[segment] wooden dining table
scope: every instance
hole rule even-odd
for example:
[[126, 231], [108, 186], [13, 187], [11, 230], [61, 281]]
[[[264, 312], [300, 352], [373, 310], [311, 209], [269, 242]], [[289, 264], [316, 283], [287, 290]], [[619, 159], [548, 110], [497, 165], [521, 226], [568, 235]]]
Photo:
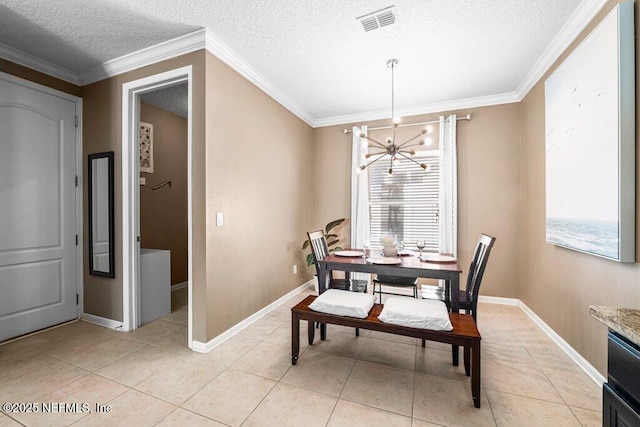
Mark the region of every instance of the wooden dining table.
[[355, 272], [394, 276], [427, 278], [444, 280], [449, 289], [450, 301], [450, 308], [452, 312], [459, 312], [459, 294], [461, 269], [458, 262], [425, 262], [419, 258], [418, 254], [399, 257], [400, 263], [396, 264], [379, 264], [368, 261], [367, 258], [382, 258], [381, 250], [371, 249], [349, 249], [349, 251], [360, 251], [366, 255], [360, 256], [339, 256], [331, 253], [323, 259], [318, 261], [319, 269], [318, 274], [319, 294], [325, 291], [332, 271], [344, 271], [348, 278], [350, 273]]
[[[461, 269], [457, 261], [453, 262], [428, 262], [421, 260], [418, 254], [397, 257], [401, 261], [397, 264], [378, 264], [367, 260], [373, 258], [382, 258], [381, 249], [348, 249], [348, 251], [358, 251], [366, 254], [361, 256], [341, 256], [331, 253], [323, 259], [318, 261], [318, 288], [319, 294], [323, 293], [326, 289], [333, 271], [344, 271], [347, 279], [354, 272], [382, 275], [427, 278], [444, 280], [449, 291], [451, 312], [459, 313], [459, 294]], [[453, 345], [452, 350], [452, 357], [453, 365], [458, 366], [458, 346]], [[326, 324], [321, 324], [321, 340], [326, 339]]]

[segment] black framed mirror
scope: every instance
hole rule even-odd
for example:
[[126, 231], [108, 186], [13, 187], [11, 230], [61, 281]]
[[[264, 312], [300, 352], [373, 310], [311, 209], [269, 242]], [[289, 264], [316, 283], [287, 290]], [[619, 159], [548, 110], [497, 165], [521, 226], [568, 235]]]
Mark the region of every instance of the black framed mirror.
[[89, 274], [91, 275], [111, 278], [115, 278], [114, 233], [114, 151], [91, 154], [88, 157], [88, 209], [89, 251]]

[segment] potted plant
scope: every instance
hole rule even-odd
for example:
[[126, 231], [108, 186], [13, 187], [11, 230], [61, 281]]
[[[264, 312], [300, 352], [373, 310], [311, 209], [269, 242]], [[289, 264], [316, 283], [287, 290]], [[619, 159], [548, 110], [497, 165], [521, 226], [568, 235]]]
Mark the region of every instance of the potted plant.
[[[337, 234], [330, 232], [335, 228], [340, 225], [345, 221], [345, 218], [330, 221], [325, 227], [325, 237], [327, 241], [327, 245], [330, 252], [343, 249], [338, 245], [340, 238]], [[306, 257], [307, 266], [310, 266], [314, 264], [314, 256], [312, 250]], [[310, 247], [310, 242], [307, 238], [301, 247], [303, 251]]]

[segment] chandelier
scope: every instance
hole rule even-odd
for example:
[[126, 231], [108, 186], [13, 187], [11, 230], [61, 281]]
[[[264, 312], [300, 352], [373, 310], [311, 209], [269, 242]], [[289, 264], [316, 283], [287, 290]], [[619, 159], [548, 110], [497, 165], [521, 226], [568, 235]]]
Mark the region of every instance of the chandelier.
[[412, 158], [417, 152], [412, 148], [420, 146], [428, 145], [432, 142], [430, 138], [423, 138], [418, 143], [409, 144], [427, 134], [432, 130], [430, 126], [423, 129], [416, 135], [401, 143], [396, 143], [396, 133], [400, 120], [395, 115], [394, 92], [394, 69], [398, 63], [398, 59], [391, 59], [387, 61], [387, 67], [391, 69], [391, 112], [393, 135], [387, 138], [385, 144], [374, 139], [362, 133], [361, 131], [357, 131], [357, 136], [363, 139], [363, 144], [364, 148], [376, 149], [380, 151], [367, 153], [364, 157], [368, 162], [358, 167], [356, 171], [359, 173], [363, 171], [369, 166], [387, 156], [389, 157], [389, 165], [388, 174], [393, 175], [393, 167], [398, 165], [401, 158], [407, 159], [419, 166], [426, 171], [430, 170], [429, 165], [421, 163]]

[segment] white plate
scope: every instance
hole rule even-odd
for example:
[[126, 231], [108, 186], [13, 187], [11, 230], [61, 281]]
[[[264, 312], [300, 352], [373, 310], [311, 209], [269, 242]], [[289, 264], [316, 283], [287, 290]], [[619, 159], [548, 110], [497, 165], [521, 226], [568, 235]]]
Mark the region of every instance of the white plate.
[[374, 264], [398, 264], [402, 263], [402, 260], [398, 258], [394, 257], [377, 257], [375, 258], [367, 258], [367, 261]]
[[458, 261], [455, 257], [447, 255], [435, 254], [429, 254], [427, 255], [423, 255], [420, 259], [420, 260], [425, 262], [444, 263], [453, 263]]
[[403, 256], [415, 256], [416, 254], [416, 252], [411, 250], [405, 249], [398, 251], [398, 255]]
[[339, 250], [341, 251], [336, 251], [333, 253], [337, 256], [350, 257], [358, 257], [366, 255], [364, 254], [366, 253], [360, 251], [344, 250]]

